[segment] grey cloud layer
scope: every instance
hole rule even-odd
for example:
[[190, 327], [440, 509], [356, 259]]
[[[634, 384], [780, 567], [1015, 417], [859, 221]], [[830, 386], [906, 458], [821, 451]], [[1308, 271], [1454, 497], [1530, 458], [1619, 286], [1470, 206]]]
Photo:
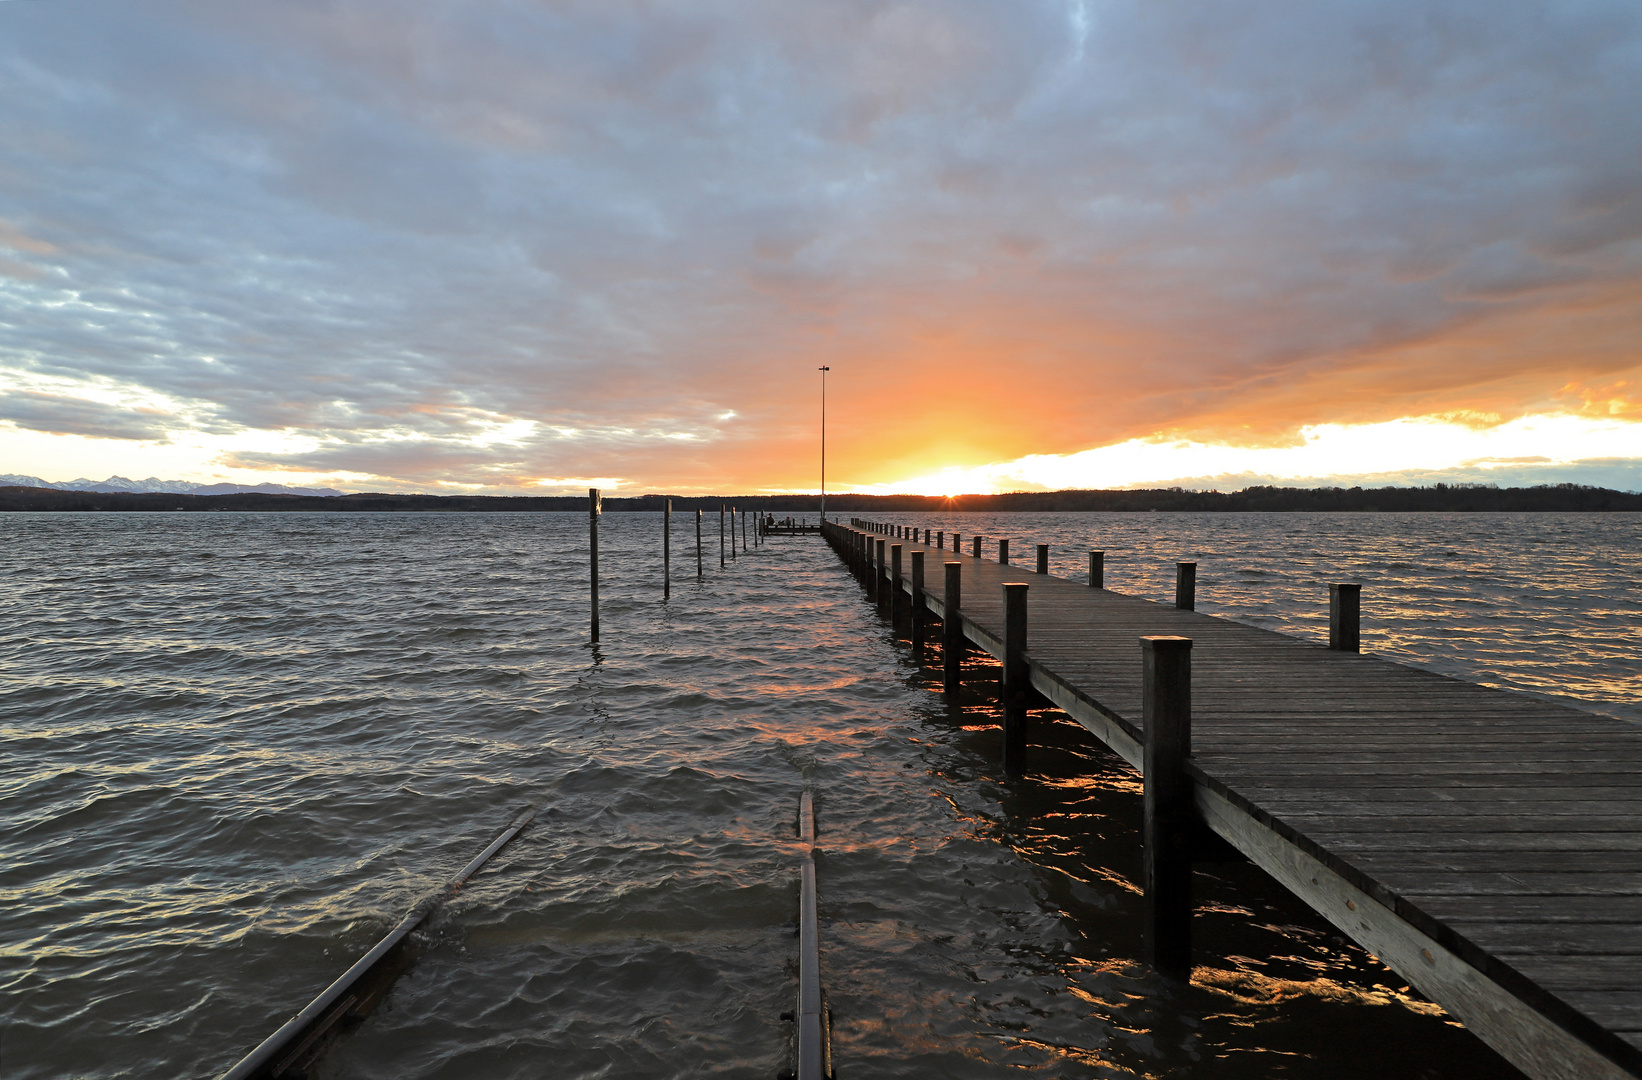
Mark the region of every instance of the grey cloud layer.
[[[713, 440], [779, 432], [812, 356], [906, 354], [921, 332], [1031, 314], [1011, 362], [1082, 402], [1126, 392], [1160, 425], [1201, 406], [1168, 390], [1180, 382], [1231, 395], [1504, 312], [1606, 303], [1634, 294], [1642, 253], [1642, 12], [1634, 4], [1356, 3], [430, 3], [425, 0], [177, 3], [0, 5], [0, 220], [0, 359], [15, 373], [128, 381], [168, 396], [202, 429], [288, 428], [319, 436], [325, 448], [294, 463], [424, 480], [714, 469], [708, 451], [649, 436], [666, 432]], [[463, 441], [506, 417], [539, 420], [540, 434], [490, 448]], [[1167, 344], [1168, 363], [1104, 350], [1097, 327]], [[13, 396], [10, 416], [49, 426], [48, 407]], [[1094, 420], [1061, 439], [1118, 435], [1117, 421]], [[125, 418], [102, 432], [133, 439], [154, 427]], [[57, 404], [65, 432], [96, 423]]]
[[0, 393], [0, 419], [9, 420], [20, 428], [53, 433], [77, 434], [101, 438], [133, 440], [163, 440], [167, 438], [171, 417], [154, 411], [125, 409], [86, 399], [28, 391]]

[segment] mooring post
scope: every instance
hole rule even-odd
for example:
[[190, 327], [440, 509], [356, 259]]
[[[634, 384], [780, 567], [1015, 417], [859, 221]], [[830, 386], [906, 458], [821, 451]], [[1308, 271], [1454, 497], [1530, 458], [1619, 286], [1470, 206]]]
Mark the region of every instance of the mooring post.
[[589, 488], [590, 581], [590, 639], [592, 643], [598, 643], [600, 636], [599, 591], [599, 521], [602, 510], [602, 500], [599, 488]]
[[1049, 545], [1045, 544], [1038, 544], [1036, 547], [1036, 572], [1041, 575], [1048, 575], [1049, 571]]
[[1191, 969], [1191, 839], [1196, 816], [1192, 783], [1184, 768], [1190, 755], [1191, 673], [1191, 639], [1177, 636], [1142, 636], [1144, 762], [1143, 839], [1144, 928], [1149, 960], [1160, 973], [1173, 978], [1188, 979]]
[[720, 563], [722, 569], [727, 565], [727, 556], [725, 548], [725, 518], [726, 508], [724, 504], [721, 504], [720, 513]]
[[902, 558], [903, 544], [890, 544], [890, 581], [891, 585], [890, 602], [890, 615], [892, 630], [898, 630], [905, 607], [905, 599], [903, 591]]
[[1330, 585], [1330, 623], [1329, 646], [1330, 650], [1360, 652], [1360, 601], [1361, 585], [1357, 583], [1337, 583]]
[[1027, 600], [1029, 585], [1025, 583], [1004, 583], [1004, 607], [1003, 666], [1000, 685], [1001, 703], [1003, 707], [1003, 764], [1006, 775], [1018, 776], [1023, 769], [1026, 734], [1029, 673], [1026, 661], [1027, 633]]
[[884, 538], [877, 538], [875, 542], [876, 553], [875, 572], [875, 593], [880, 614], [889, 609], [892, 598], [885, 577], [887, 570], [886, 558], [887, 554], [886, 547], [888, 541]]
[[939, 549], [944, 550], [945, 544], [945, 533], [943, 529], [942, 531], [937, 531], [936, 536], [937, 537], [935, 546]]
[[961, 553], [961, 534], [955, 531], [953, 534], [953, 544], [952, 549], [954, 553]]
[[862, 572], [867, 591], [868, 598], [876, 604], [879, 592], [877, 580], [878, 576], [875, 570], [876, 563], [874, 558], [875, 540], [869, 532], [862, 536], [864, 545]]
[[830, 1013], [821, 984], [819, 952], [818, 897], [814, 856], [816, 836], [812, 795], [806, 789], [801, 796], [798, 835], [806, 848], [800, 868], [799, 957], [795, 1009], [790, 1015], [795, 1024], [794, 1069], [782, 1074], [796, 1080], [831, 1080], [833, 1073], [830, 1044]]
[[960, 689], [961, 662], [964, 645], [961, 613], [961, 572], [963, 564], [959, 561], [946, 561], [944, 565], [944, 595], [942, 629], [943, 669], [943, 690], [949, 701], [954, 701]]
[[1009, 540], [1005, 538], [998, 541], [998, 563], [1002, 565], [1009, 565]]
[[1104, 589], [1104, 551], [1090, 550], [1089, 555], [1089, 587], [1097, 589]]
[[1175, 608], [1185, 610], [1195, 610], [1195, 584], [1197, 564], [1193, 562], [1178, 562], [1175, 596]]
[[910, 553], [910, 583], [911, 589], [910, 612], [911, 623], [910, 628], [911, 642], [914, 660], [922, 661], [925, 641], [924, 579], [925, 561], [925, 551], [915, 550]]
[[695, 527], [697, 574], [698, 584], [704, 580], [704, 554], [702, 536], [702, 523], [703, 513], [699, 506], [695, 511]]
[[670, 543], [672, 508], [672, 499], [667, 497], [664, 501], [664, 528], [663, 532], [664, 575], [664, 601], [670, 599]]
[[981, 556], [981, 551], [983, 536], [977, 535], [972, 537], [971, 543], [972, 547], [972, 557], [979, 559]]
[[736, 544], [736, 530], [737, 508], [732, 505], [729, 509], [729, 558], [734, 561], [737, 557]]

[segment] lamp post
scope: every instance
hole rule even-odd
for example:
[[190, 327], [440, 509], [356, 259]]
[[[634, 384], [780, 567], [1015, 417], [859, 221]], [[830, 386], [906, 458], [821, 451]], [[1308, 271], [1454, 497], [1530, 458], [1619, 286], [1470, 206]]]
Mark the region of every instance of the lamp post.
[[818, 369], [821, 373], [821, 482], [820, 515], [821, 524], [825, 525], [825, 388], [826, 374], [831, 368], [827, 366], [822, 366]]

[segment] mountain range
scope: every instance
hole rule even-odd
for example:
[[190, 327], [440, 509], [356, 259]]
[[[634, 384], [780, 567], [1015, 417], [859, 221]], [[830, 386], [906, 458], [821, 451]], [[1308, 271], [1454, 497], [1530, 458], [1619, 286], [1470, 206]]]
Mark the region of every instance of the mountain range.
[[252, 493], [318, 496], [340, 496], [343, 492], [329, 488], [297, 487], [267, 483], [252, 486], [226, 483], [206, 484], [177, 480], [162, 480], [152, 477], [138, 482], [116, 475], [100, 482], [83, 478], [67, 482], [49, 482], [37, 477], [12, 474], [0, 474], [0, 486], [14, 486], [103, 493], [155, 493], [209, 495]]

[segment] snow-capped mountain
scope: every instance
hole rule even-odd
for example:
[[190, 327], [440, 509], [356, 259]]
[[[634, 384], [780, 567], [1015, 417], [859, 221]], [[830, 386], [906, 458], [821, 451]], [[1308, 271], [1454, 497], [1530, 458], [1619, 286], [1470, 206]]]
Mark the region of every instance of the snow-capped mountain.
[[163, 480], [153, 477], [138, 482], [116, 475], [100, 482], [83, 478], [67, 482], [49, 482], [37, 477], [0, 473], [0, 486], [18, 486], [104, 493], [160, 493], [206, 495], [257, 493], [321, 496], [337, 496], [344, 493], [330, 488], [297, 487], [268, 483], [251, 486], [235, 484], [205, 484], [176, 480]]

